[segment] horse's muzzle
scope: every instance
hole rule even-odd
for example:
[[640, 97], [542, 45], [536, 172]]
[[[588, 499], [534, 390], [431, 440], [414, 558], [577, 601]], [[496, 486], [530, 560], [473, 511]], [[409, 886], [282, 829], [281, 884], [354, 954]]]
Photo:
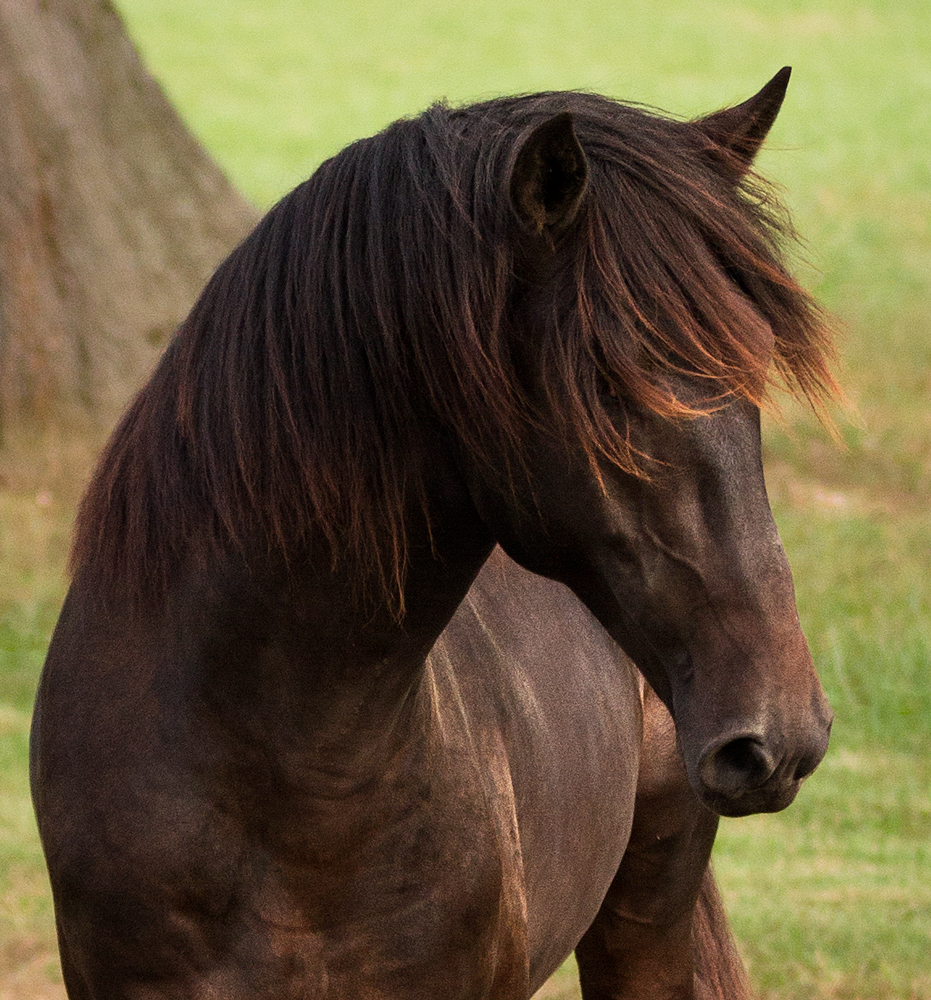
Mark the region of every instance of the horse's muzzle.
[[787, 741], [779, 734], [773, 737], [762, 731], [743, 731], [717, 738], [700, 756], [696, 770], [701, 798], [713, 811], [726, 816], [741, 816], [754, 813], [780, 811], [793, 801], [804, 779], [814, 771], [826, 753], [832, 720], [828, 716], [823, 725], [816, 725], [807, 731], [804, 738]]

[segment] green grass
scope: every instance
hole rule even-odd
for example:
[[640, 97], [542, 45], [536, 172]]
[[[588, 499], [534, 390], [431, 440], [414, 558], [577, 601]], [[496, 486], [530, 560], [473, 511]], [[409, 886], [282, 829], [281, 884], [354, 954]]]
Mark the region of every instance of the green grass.
[[[803, 275], [842, 322], [842, 380], [858, 412], [840, 426], [846, 449], [836, 449], [811, 418], [788, 405], [784, 422], [767, 426], [767, 459], [776, 512], [796, 575], [800, 613], [837, 716], [831, 752], [793, 807], [783, 814], [723, 823], [716, 864], [754, 981], [767, 998], [931, 999], [931, 584], [931, 148], [927, 137], [931, 101], [931, 37], [925, 0], [738, 2], [580, 0], [574, 4], [505, 0], [349, 4], [299, 0], [118, 0], [140, 48], [193, 129], [247, 195], [264, 208], [344, 144], [441, 97], [458, 102], [500, 93], [549, 88], [588, 88], [693, 115], [749, 96], [785, 63], [795, 67], [788, 98], [759, 166], [782, 184], [807, 245]], [[0, 958], [18, 985], [9, 995], [40, 996], [52, 944], [50, 913], [26, 792], [25, 751], [31, 693], [60, 597], [69, 503], [55, 496], [46, 505], [41, 481], [31, 493], [0, 493]]]
[[61, 599], [64, 580], [63, 567], [70, 521], [70, 504], [64, 504], [42, 487], [32, 492], [0, 491], [0, 997], [30, 999], [48, 996], [46, 984], [58, 980], [51, 903], [29, 797], [27, 768], [29, 723], [36, 681]]

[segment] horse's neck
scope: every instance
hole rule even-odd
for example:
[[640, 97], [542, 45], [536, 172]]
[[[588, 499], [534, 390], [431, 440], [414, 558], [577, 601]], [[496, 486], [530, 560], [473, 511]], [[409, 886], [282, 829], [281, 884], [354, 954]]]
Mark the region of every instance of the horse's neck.
[[214, 596], [204, 615], [183, 593], [180, 597], [181, 613], [190, 623], [185, 631], [202, 701], [216, 721], [216, 732], [229, 734], [230, 751], [252, 746], [261, 757], [275, 760], [289, 782], [301, 779], [323, 797], [340, 796], [369, 781], [392, 760], [418, 723], [412, 715], [424, 707], [416, 696], [428, 652], [456, 610], [494, 545], [491, 537], [460, 493], [453, 502], [444, 490], [428, 531], [420, 518], [413, 515], [403, 617], [399, 617], [387, 600], [358, 599], [359, 585], [348, 570], [333, 569], [325, 553], [299, 570], [295, 565], [270, 567], [267, 573], [244, 575], [231, 572], [219, 586], [213, 583]]

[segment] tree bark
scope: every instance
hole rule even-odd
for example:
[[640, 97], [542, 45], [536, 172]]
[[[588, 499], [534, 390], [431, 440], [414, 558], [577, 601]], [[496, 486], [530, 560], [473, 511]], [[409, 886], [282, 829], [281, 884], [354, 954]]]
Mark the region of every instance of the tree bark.
[[153, 78], [147, 73], [109, 0], [0, 0], [0, 445], [21, 433], [72, 425], [105, 427], [112, 423], [141, 382], [215, 266], [254, 224], [256, 216], [188, 131]]

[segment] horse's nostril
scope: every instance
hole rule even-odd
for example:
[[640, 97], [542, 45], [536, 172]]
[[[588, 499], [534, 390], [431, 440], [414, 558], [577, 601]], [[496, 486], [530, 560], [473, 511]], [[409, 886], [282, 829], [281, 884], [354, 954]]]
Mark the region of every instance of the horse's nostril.
[[728, 798], [735, 798], [764, 784], [776, 770], [776, 763], [756, 736], [743, 736], [731, 740], [705, 755], [699, 766], [702, 780], [709, 789]]

